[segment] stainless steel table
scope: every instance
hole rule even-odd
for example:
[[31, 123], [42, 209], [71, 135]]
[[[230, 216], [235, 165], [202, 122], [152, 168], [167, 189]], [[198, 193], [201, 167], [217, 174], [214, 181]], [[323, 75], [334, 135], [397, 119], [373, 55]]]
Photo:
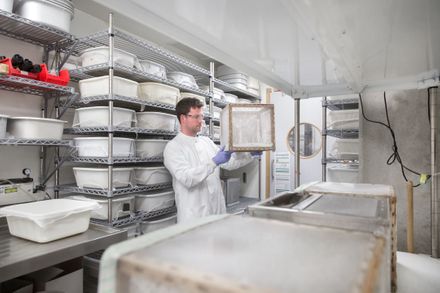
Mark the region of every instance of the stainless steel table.
[[106, 248], [110, 245], [127, 239], [127, 231], [123, 230], [118, 230], [108, 227], [92, 224], [90, 224], [89, 229], [84, 233], [43, 244], [33, 242], [12, 236], [9, 232], [5, 218], [0, 218], [0, 282], [4, 281], [41, 269]]
[[256, 203], [260, 201], [256, 198], [254, 198], [240, 197], [239, 202], [233, 205], [229, 206], [227, 206], [227, 213], [230, 214], [242, 214], [248, 206]]

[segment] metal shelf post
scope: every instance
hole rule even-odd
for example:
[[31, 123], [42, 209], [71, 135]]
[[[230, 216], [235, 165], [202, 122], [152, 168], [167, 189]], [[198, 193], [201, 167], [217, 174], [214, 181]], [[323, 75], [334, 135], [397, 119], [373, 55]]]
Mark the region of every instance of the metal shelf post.
[[322, 180], [324, 183], [327, 179], [326, 180], [327, 170], [327, 135], [326, 131], [327, 125], [327, 98], [328, 97], [324, 96], [322, 102]]

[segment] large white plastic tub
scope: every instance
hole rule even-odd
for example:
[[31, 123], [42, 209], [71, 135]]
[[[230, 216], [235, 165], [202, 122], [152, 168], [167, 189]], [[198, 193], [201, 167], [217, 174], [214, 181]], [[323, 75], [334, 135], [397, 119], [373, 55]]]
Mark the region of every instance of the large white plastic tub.
[[[213, 91], [213, 98], [215, 99], [224, 101], [225, 99], [225, 95], [224, 91], [218, 88], [214, 88]], [[205, 91], [209, 92], [209, 86], [201, 86], [200, 88]]]
[[328, 114], [328, 128], [331, 129], [358, 129], [359, 127], [359, 111], [360, 110], [357, 109], [353, 110], [341, 110], [329, 111]]
[[54, 119], [43, 118], [27, 117], [10, 117], [7, 124], [7, 130], [13, 138], [22, 139], [48, 139], [61, 140], [63, 132], [64, 125], [67, 121], [58, 120]]
[[70, 25], [73, 18], [74, 13], [74, 9], [73, 5], [71, 1], [61, 0], [48, 0], [44, 1], [40, 0], [16, 0], [14, 7], [14, 13], [33, 21], [51, 26], [66, 32], [70, 32]]
[[195, 80], [194, 76], [191, 75], [183, 72], [170, 72], [172, 73], [168, 73], [168, 78], [180, 84], [195, 88], [199, 88]]
[[0, 139], [6, 138], [7, 119], [10, 117], [6, 115], [0, 115]]
[[[78, 156], [83, 157], [108, 157], [108, 137], [78, 137], [73, 139], [78, 152]], [[134, 139], [124, 138], [113, 138], [113, 157], [127, 157], [134, 156], [135, 148]]]
[[[97, 77], [86, 79], [79, 81], [79, 86], [81, 95], [83, 98], [88, 97], [96, 96], [109, 95], [109, 76], [100, 76], [102, 77]], [[138, 83], [134, 81], [127, 79], [115, 76], [113, 79], [113, 94], [126, 97], [138, 98]]]
[[[117, 219], [122, 217], [129, 216], [134, 210], [134, 202], [135, 196], [125, 196], [123, 197], [112, 198], [112, 219]], [[94, 210], [91, 214], [91, 218], [102, 220], [108, 220], [108, 200], [101, 198], [91, 198], [83, 196], [77, 195], [79, 196], [73, 196], [69, 197], [70, 199], [77, 200], [85, 202], [93, 202], [99, 204], [101, 208]]]
[[134, 168], [134, 179], [135, 183], [139, 185], [153, 185], [158, 184], [171, 183], [172, 179], [171, 175], [165, 167], [138, 167]]
[[329, 156], [333, 158], [350, 160], [351, 159], [358, 159], [359, 157], [359, 139], [336, 139], [330, 150], [329, 155]]
[[152, 221], [145, 221], [141, 223], [141, 230], [143, 234], [149, 233], [160, 229], [163, 229], [176, 224], [177, 222], [177, 215], [173, 215], [168, 217]]
[[[74, 167], [73, 169], [76, 182], [77, 186], [81, 188], [91, 188], [108, 189], [108, 168], [90, 168]], [[131, 177], [133, 168], [113, 168], [113, 188], [126, 187], [131, 184]]]
[[175, 115], [171, 114], [164, 113], [158, 112], [136, 112], [137, 123], [137, 127], [147, 129], [154, 129], [170, 131], [175, 131], [176, 125], [177, 120]]
[[167, 78], [165, 66], [149, 60], [141, 60], [139, 61], [143, 71], [156, 76], [160, 78], [166, 79]]
[[1, 1], [0, 2], [0, 9], [8, 12], [12, 12], [12, 11], [14, 0], [3, 0]]
[[168, 140], [154, 139], [137, 139], [136, 142], [136, 156], [141, 158], [156, 157], [163, 156], [164, 149], [166, 145], [168, 142]]
[[88, 229], [91, 212], [100, 206], [94, 202], [82, 202], [66, 199], [54, 199], [10, 206], [0, 209], [1, 214], [6, 215], [10, 233], [15, 236], [33, 241], [42, 243], [51, 241], [66, 237], [86, 231]]
[[347, 165], [341, 165], [337, 165], [331, 166], [327, 168], [327, 181], [332, 182], [357, 183], [359, 182], [359, 170], [357, 166]]
[[135, 203], [135, 211], [143, 211], [148, 212], [155, 211], [174, 206], [175, 197], [174, 190], [168, 191], [155, 193], [143, 194], [136, 194]]
[[[109, 47], [105, 46], [100, 46], [102, 47], [97, 47], [88, 49], [81, 52], [81, 59], [83, 67], [101, 64], [108, 64], [109, 60]], [[113, 56], [113, 60], [114, 64], [118, 64], [123, 65], [129, 67], [134, 67], [138, 61], [136, 56], [128, 52], [115, 48], [114, 47]]]
[[[108, 121], [109, 117], [109, 106], [96, 106], [94, 107], [89, 107], [79, 108], [75, 110], [75, 120], [73, 126], [76, 127], [103, 127], [109, 125]], [[135, 120], [135, 111], [129, 109], [114, 107], [113, 110], [113, 126], [120, 127], [131, 127]]]
[[236, 95], [228, 93], [225, 93], [225, 101], [229, 103], [237, 103], [238, 101], [238, 97]]
[[177, 101], [180, 97], [180, 93], [179, 89], [174, 87], [159, 83], [151, 82], [139, 83], [139, 98], [146, 101], [155, 102], [172, 105], [175, 106]]

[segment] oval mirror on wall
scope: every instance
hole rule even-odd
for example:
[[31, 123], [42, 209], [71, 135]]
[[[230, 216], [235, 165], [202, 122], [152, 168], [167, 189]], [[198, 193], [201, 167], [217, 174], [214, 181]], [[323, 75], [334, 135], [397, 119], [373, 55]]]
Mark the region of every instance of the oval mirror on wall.
[[[321, 149], [322, 142], [321, 139], [321, 132], [315, 125], [308, 123], [300, 123], [300, 158], [309, 158], [313, 157], [318, 154]], [[295, 153], [295, 127], [292, 127], [288, 133], [287, 138], [287, 142], [288, 148], [290, 152]]]

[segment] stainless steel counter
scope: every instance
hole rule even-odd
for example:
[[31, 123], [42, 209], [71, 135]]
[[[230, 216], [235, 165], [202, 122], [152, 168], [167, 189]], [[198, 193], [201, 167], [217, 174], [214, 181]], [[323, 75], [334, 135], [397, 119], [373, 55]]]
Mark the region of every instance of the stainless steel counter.
[[44, 268], [106, 248], [110, 245], [127, 239], [127, 232], [122, 230], [117, 230], [112, 228], [91, 224], [86, 232], [69, 237], [43, 244], [33, 242], [12, 236], [9, 232], [5, 218], [0, 218], [0, 282], [7, 280]]

